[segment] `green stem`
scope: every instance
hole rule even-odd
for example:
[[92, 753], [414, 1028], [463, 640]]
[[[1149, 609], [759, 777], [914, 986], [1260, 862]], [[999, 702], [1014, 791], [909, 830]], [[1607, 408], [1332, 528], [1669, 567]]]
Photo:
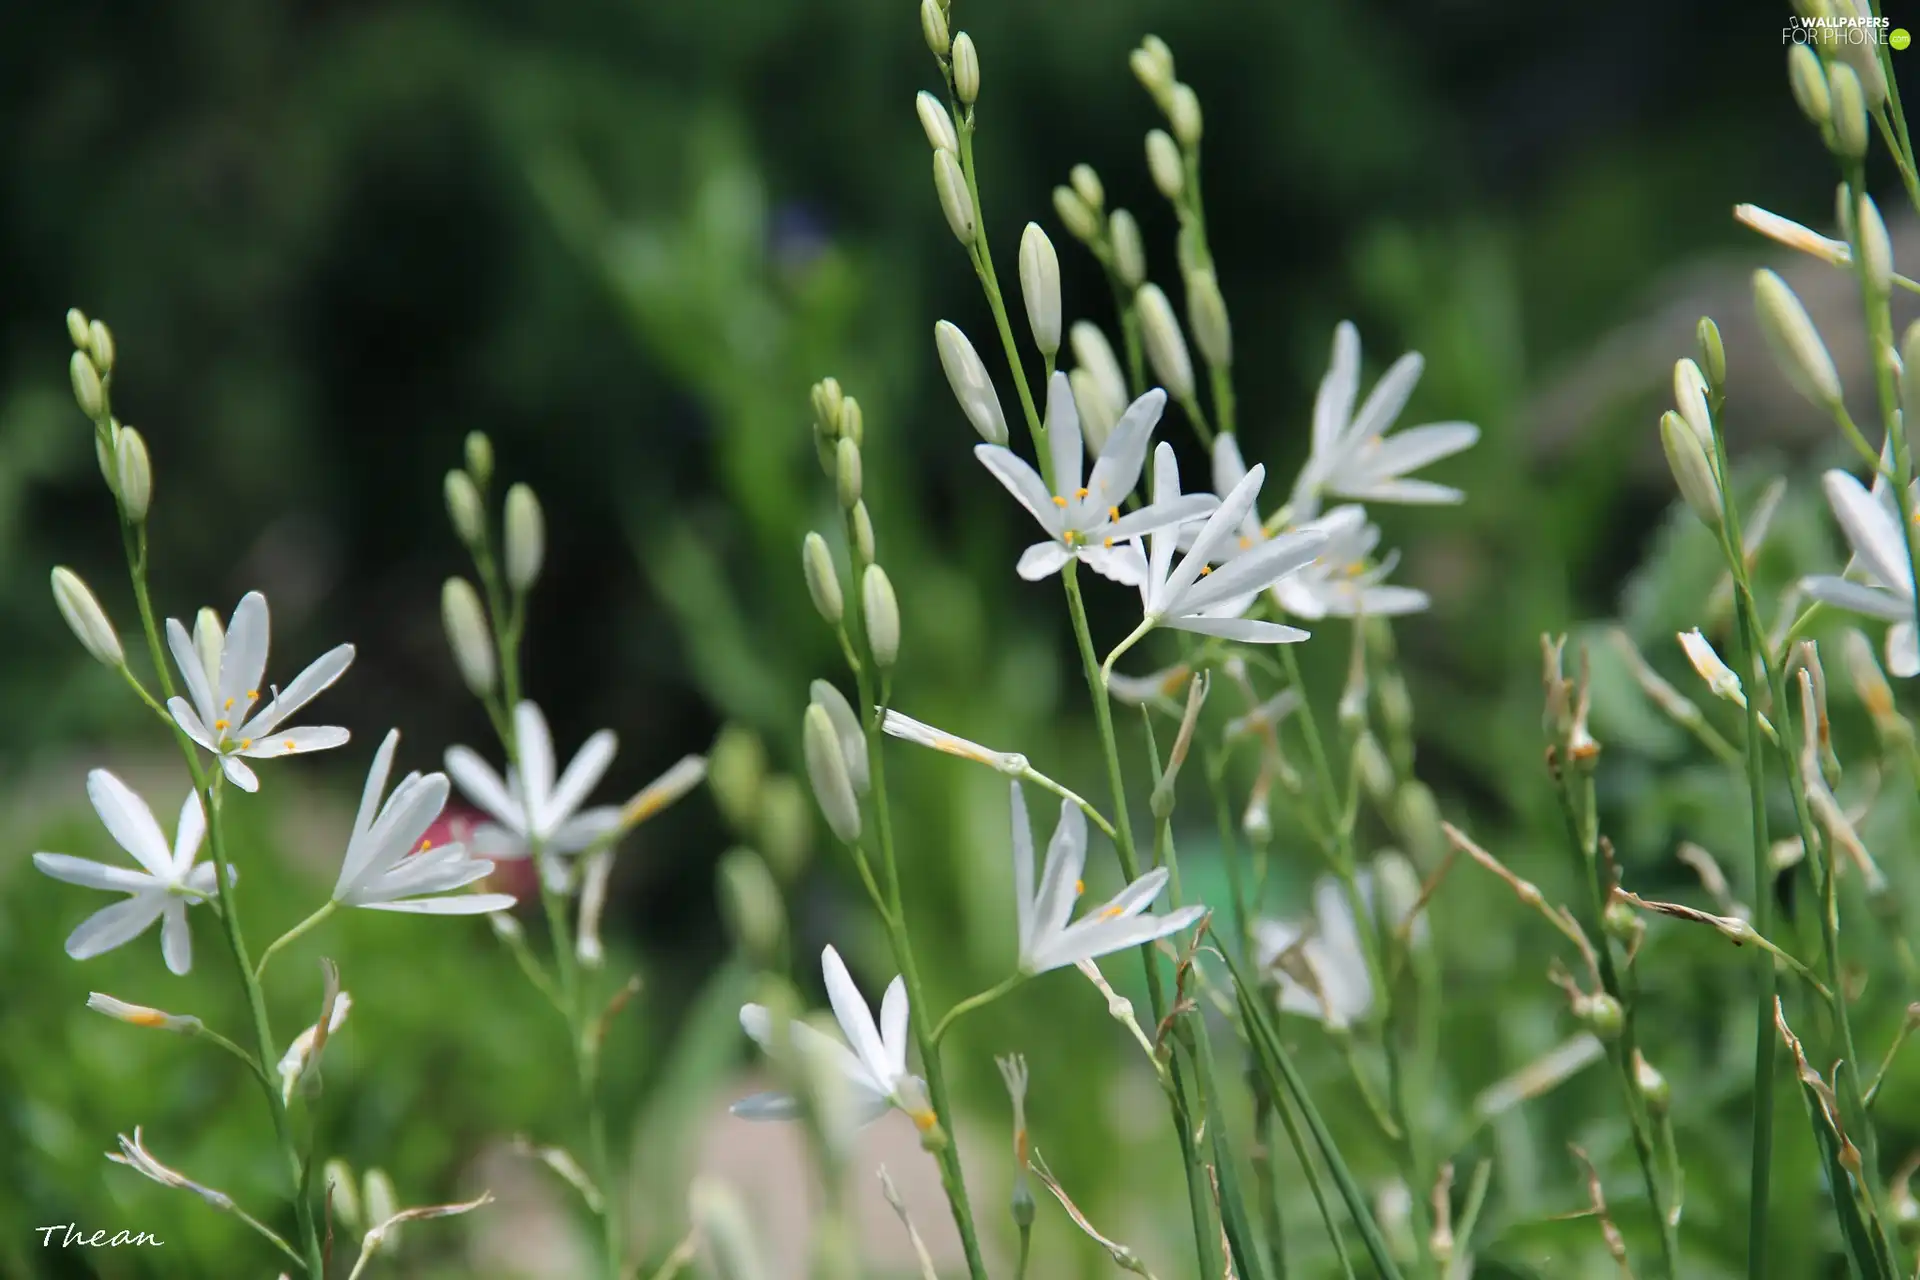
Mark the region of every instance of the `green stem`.
[[1029, 386], [990, 252], [983, 209], [979, 198], [977, 174], [972, 145], [974, 127], [971, 108], [964, 108], [955, 99], [950, 99], [949, 106], [957, 126], [960, 164], [974, 210], [975, 234], [970, 247], [970, 254], [994, 318], [1043, 473], [1051, 484], [1049, 453], [1046, 446], [1046, 432]]
[[270, 960], [281, 950], [324, 921], [334, 912], [338, 904], [330, 899], [308, 917], [282, 935], [267, 947], [263, 952], [254, 970], [255, 982], [261, 981]]
[[1015, 972], [1003, 981], [988, 989], [955, 1004], [936, 1024], [930, 1034], [930, 1039], [936, 1046], [942, 1040], [946, 1032], [955, 1021], [966, 1014], [991, 1003], [1012, 991], [1024, 981], [1028, 975], [1023, 972]]

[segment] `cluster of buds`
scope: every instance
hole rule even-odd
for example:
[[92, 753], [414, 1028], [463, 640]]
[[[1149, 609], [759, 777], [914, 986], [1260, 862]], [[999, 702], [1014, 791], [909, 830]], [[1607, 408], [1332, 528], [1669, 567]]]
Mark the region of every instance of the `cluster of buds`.
[[1674, 365], [1673, 388], [1676, 407], [1663, 413], [1660, 422], [1661, 443], [1677, 486], [1688, 507], [1710, 529], [1719, 530], [1725, 517], [1714, 422], [1709, 402], [1724, 394], [1724, 353], [1717, 327], [1710, 318], [1703, 317], [1699, 324], [1701, 362], [1683, 357]]
[[[507, 599], [501, 599], [496, 581], [485, 495], [493, 474], [493, 448], [486, 434], [476, 431], [466, 437], [463, 452], [464, 467], [448, 471], [442, 487], [451, 527], [478, 565], [496, 623], [512, 628], [520, 614], [524, 597], [537, 580], [544, 563], [546, 539], [544, 513], [535, 493], [525, 483], [512, 484], [505, 497], [502, 518], [501, 563]], [[442, 584], [442, 621], [457, 668], [470, 690], [481, 699], [490, 698], [500, 681], [495, 632], [479, 591], [469, 580], [455, 575]]]
[[[864, 414], [856, 398], [843, 392], [837, 380], [829, 376], [814, 385], [811, 394], [815, 447], [824, 470], [833, 480], [849, 543], [868, 649], [876, 666], [884, 672], [897, 662], [900, 643], [900, 620], [897, 599], [890, 577], [878, 561], [871, 516], [864, 501], [864, 467], [861, 447], [864, 437]], [[837, 630], [842, 627], [847, 604], [837, 565], [823, 535], [810, 531], [803, 541], [803, 571], [811, 599], [823, 619]], [[967, 345], [966, 352], [976, 370], [979, 362]], [[980, 384], [985, 385], [984, 369], [979, 371]], [[991, 387], [986, 386], [986, 397], [992, 399]]]
[[757, 734], [741, 725], [729, 725], [718, 735], [709, 753], [708, 788], [723, 819], [735, 834], [752, 845], [779, 881], [791, 883], [803, 868], [809, 852], [812, 833], [804, 787], [795, 777], [769, 771], [765, 745]]
[[[931, 93], [921, 91], [915, 105], [933, 153], [934, 184], [941, 208], [957, 240], [971, 248], [977, 235], [977, 213], [973, 195], [961, 163], [961, 136], [946, 105]], [[960, 127], [971, 131], [971, 109], [980, 91], [980, 67], [977, 49], [967, 32], [951, 33], [947, 0], [922, 0], [920, 15], [923, 35], [928, 47], [938, 62], [952, 98], [963, 109]]]
[[103, 477], [118, 501], [123, 516], [136, 526], [145, 522], [151, 505], [152, 481], [150, 457], [142, 435], [134, 428], [121, 424], [112, 414], [110, 393], [116, 350], [111, 332], [103, 322], [89, 318], [78, 309], [70, 309], [66, 316], [67, 331], [75, 349], [70, 360], [70, 378], [77, 406], [95, 426], [97, 459]]
[[802, 744], [806, 769], [816, 800], [830, 828], [840, 840], [850, 845], [858, 842], [863, 826], [859, 797], [867, 793], [870, 781], [867, 745], [861, 719], [838, 688], [823, 680], [813, 681], [811, 700], [803, 718]]

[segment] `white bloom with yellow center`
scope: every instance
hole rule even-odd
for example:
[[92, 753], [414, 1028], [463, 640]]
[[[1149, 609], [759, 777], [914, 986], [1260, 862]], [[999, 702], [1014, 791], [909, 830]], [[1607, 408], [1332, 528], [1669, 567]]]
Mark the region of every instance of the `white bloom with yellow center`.
[[[269, 646], [269, 614], [264, 595], [251, 591], [241, 598], [223, 634], [205, 635], [200, 645], [178, 620], [169, 618], [166, 627], [169, 647], [188, 694], [171, 698], [167, 704], [176, 724], [198, 744], [217, 756], [228, 779], [247, 792], [258, 791], [258, 778], [242, 758], [271, 758], [342, 746], [350, 739], [349, 730], [336, 726], [281, 728], [285, 720], [340, 678], [356, 655], [352, 644], [337, 645], [307, 667], [283, 691], [263, 684]], [[272, 695], [257, 712], [263, 689]]]
[[72, 931], [65, 944], [68, 956], [82, 961], [125, 944], [162, 919], [162, 954], [170, 971], [184, 976], [191, 968], [191, 938], [186, 908], [213, 895], [217, 885], [214, 865], [195, 863], [206, 829], [198, 792], [188, 793], [171, 846], [146, 802], [106, 769], [95, 769], [88, 774], [87, 793], [110, 836], [143, 867], [138, 871], [57, 853], [36, 852], [32, 862], [43, 873], [70, 884], [129, 894], [128, 900], [95, 912]]
[[1360, 341], [1354, 325], [1343, 321], [1336, 329], [1331, 363], [1315, 398], [1309, 459], [1297, 479], [1291, 503], [1296, 521], [1316, 515], [1322, 495], [1390, 503], [1427, 504], [1460, 502], [1464, 496], [1458, 489], [1406, 477], [1412, 471], [1470, 447], [1479, 439], [1478, 427], [1461, 421], [1420, 425], [1388, 435], [1424, 370], [1421, 355], [1407, 352], [1392, 365], [1355, 412], [1360, 370]]
[[1035, 975], [1154, 941], [1190, 927], [1206, 913], [1202, 905], [1187, 906], [1163, 916], [1142, 915], [1167, 885], [1168, 868], [1156, 867], [1129, 885], [1098, 910], [1071, 922], [1074, 904], [1085, 886], [1080, 878], [1085, 864], [1088, 839], [1086, 814], [1072, 801], [1064, 801], [1035, 890], [1033, 837], [1020, 782], [1011, 783], [1012, 840], [1020, 971]]
[[[859, 1125], [871, 1123], [899, 1103], [902, 1086], [915, 1079], [906, 1070], [909, 1029], [909, 1003], [903, 976], [895, 978], [884, 993], [878, 1025], [836, 950], [828, 945], [822, 953], [823, 977], [833, 1011], [846, 1042], [796, 1020], [786, 1027], [788, 1042], [796, 1052], [816, 1056], [834, 1066], [844, 1076], [852, 1096], [849, 1100]], [[801, 1111], [797, 1099], [783, 1093], [761, 1093], [734, 1102], [731, 1113], [752, 1120], [796, 1119]], [[741, 1028], [768, 1054], [778, 1051], [771, 1016], [766, 1006], [751, 1002], [740, 1009]], [[914, 1097], [921, 1096], [917, 1087], [910, 1088]]]
[[501, 893], [470, 894], [453, 892], [487, 876], [493, 869], [493, 862], [469, 856], [464, 846], [457, 842], [431, 847], [423, 842], [426, 832], [442, 813], [450, 793], [449, 777], [442, 773], [406, 775], [390, 796], [383, 795], [400, 734], [392, 729], [378, 749], [368, 776], [332, 899], [342, 905], [425, 914], [477, 914], [512, 907], [516, 899]]
[[[474, 851], [487, 859], [527, 858], [536, 844], [545, 855], [576, 854], [617, 829], [622, 822], [619, 806], [582, 807], [589, 793], [601, 780], [617, 751], [617, 736], [603, 728], [589, 737], [556, 781], [556, 761], [551, 731], [543, 714], [535, 703], [523, 700], [513, 711], [519, 766], [504, 780], [475, 751], [463, 746], [449, 747], [445, 757], [446, 771], [464, 794], [494, 819], [474, 831]], [[548, 858], [547, 872], [558, 871], [558, 863]]]
[[1027, 547], [1016, 568], [1023, 579], [1037, 581], [1061, 570], [1070, 560], [1082, 560], [1097, 572], [1126, 586], [1143, 582], [1146, 566], [1137, 548], [1127, 540], [1206, 515], [1218, 504], [1211, 495], [1196, 495], [1147, 506], [1123, 516], [1119, 510], [1139, 482], [1151, 436], [1167, 400], [1164, 392], [1155, 388], [1133, 402], [1115, 425], [1086, 482], [1082, 483], [1085, 453], [1078, 415], [1065, 373], [1056, 373], [1049, 384], [1046, 422], [1054, 485], [1052, 490], [1031, 465], [1003, 445], [975, 445], [975, 455], [1046, 531], [1049, 540]]
[[1848, 611], [1892, 622], [1886, 637], [1885, 648], [1888, 670], [1897, 677], [1908, 678], [1920, 673], [1920, 644], [1916, 640], [1912, 561], [1894, 494], [1886, 480], [1877, 478], [1871, 491], [1845, 471], [1828, 471], [1822, 483], [1831, 508], [1854, 554], [1846, 572], [1863, 577], [1864, 583], [1842, 576], [1822, 575], [1803, 579], [1801, 587], [1809, 596]]
[[1384, 583], [1399, 559], [1396, 551], [1369, 565], [1380, 539], [1380, 529], [1368, 521], [1363, 507], [1348, 503], [1300, 527], [1302, 531], [1321, 531], [1327, 539], [1314, 563], [1273, 585], [1273, 595], [1280, 606], [1292, 615], [1310, 620], [1324, 617], [1399, 616], [1425, 611], [1430, 605], [1429, 596], [1416, 589]]

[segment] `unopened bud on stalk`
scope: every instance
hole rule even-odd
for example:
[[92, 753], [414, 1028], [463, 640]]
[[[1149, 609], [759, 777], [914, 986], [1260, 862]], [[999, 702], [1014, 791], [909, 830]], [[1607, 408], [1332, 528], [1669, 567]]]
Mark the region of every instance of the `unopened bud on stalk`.
[[868, 564], [862, 579], [862, 604], [870, 649], [878, 666], [883, 669], [890, 668], [897, 660], [900, 642], [900, 617], [894, 589], [889, 577], [879, 564]]
[[483, 698], [491, 693], [496, 683], [497, 672], [492, 641], [478, 594], [469, 582], [459, 577], [451, 577], [443, 584], [442, 605], [443, 623], [455, 662], [464, 682], [472, 693]]
[[948, 58], [951, 46], [948, 21], [945, 7], [936, 0], [922, 0], [920, 14], [923, 36], [930, 51], [938, 58]]
[[862, 826], [859, 806], [853, 791], [846, 760], [833, 724], [826, 709], [817, 703], [810, 703], [803, 721], [803, 754], [815, 797], [829, 826], [844, 843], [853, 844], [859, 839]]
[[1877, 296], [1883, 298], [1890, 292], [1893, 270], [1891, 245], [1886, 226], [1872, 198], [1863, 193], [1858, 200], [1855, 222], [1856, 234], [1855, 239], [1867, 280]]
[[877, 557], [873, 525], [868, 509], [863, 501], [855, 504], [850, 514], [853, 546], [857, 563], [864, 564], [872, 563]]
[[1827, 67], [1830, 97], [1831, 121], [1830, 146], [1835, 153], [1844, 158], [1857, 160], [1865, 156], [1868, 144], [1867, 113], [1861, 82], [1853, 67], [1843, 62], [1833, 61]]
[[1842, 407], [1842, 389], [1832, 359], [1806, 311], [1785, 281], [1774, 271], [1762, 269], [1753, 275], [1756, 307], [1764, 331], [1789, 381], [1815, 406], [1831, 412]]
[[1093, 377], [1107, 403], [1113, 407], [1116, 415], [1128, 404], [1127, 385], [1114, 350], [1099, 327], [1090, 321], [1078, 321], [1070, 328], [1069, 339], [1077, 366]]
[[1061, 223], [1075, 239], [1089, 244], [1097, 238], [1100, 226], [1098, 216], [1082, 197], [1067, 186], [1061, 184], [1053, 189], [1052, 196], [1055, 212]]
[[855, 397], [849, 394], [843, 397], [840, 419], [840, 434], [842, 439], [850, 442], [857, 447], [864, 447], [864, 411]]
[[1188, 84], [1178, 83], [1173, 86], [1167, 110], [1174, 136], [1184, 148], [1192, 148], [1200, 142], [1203, 129], [1203, 119], [1200, 105], [1196, 92]]
[[[1890, 91], [1878, 54], [1879, 42], [1885, 40], [1884, 27], [1877, 39], [1869, 26], [1865, 32], [1867, 39], [1856, 41], [1849, 39], [1840, 39], [1834, 53], [1858, 76], [1865, 107], [1869, 112], [1876, 111], [1885, 103]], [[1871, 21], [1874, 11], [1869, 0], [1843, 0], [1833, 6], [1834, 16], [1842, 18], [1856, 18]]]
[[990, 444], [1005, 446], [1008, 439], [1008, 431], [1001, 407], [984, 365], [966, 336], [957, 326], [943, 320], [935, 325], [936, 348], [950, 387], [968, 420], [983, 440]]
[[829, 626], [837, 626], [843, 617], [844, 603], [836, 568], [824, 537], [816, 531], [809, 531], [803, 542], [803, 568], [809, 594], [817, 611]]
[[1709, 317], [1703, 315], [1697, 323], [1696, 335], [1700, 353], [1700, 366], [1704, 372], [1709, 388], [1722, 392], [1726, 384], [1726, 360], [1724, 346], [1717, 324]]
[[99, 371], [88, 354], [83, 351], [76, 351], [70, 361], [70, 372], [73, 390], [77, 404], [88, 418], [98, 420], [105, 412], [105, 394]]
[[976, 230], [972, 201], [963, 174], [953, 153], [937, 149], [932, 160], [936, 190], [943, 213], [955, 237], [961, 244], [970, 246], [974, 241]]
[[708, 788], [723, 819], [736, 832], [751, 834], [761, 813], [763, 800], [762, 790], [767, 778], [767, 762], [764, 744], [754, 731], [742, 725], [729, 723], [719, 733], [708, 753]]
[[518, 482], [508, 492], [505, 504], [503, 543], [505, 572], [508, 584], [514, 591], [525, 592], [537, 579], [543, 564], [545, 545], [544, 516], [538, 500], [529, 486]]
[[70, 340], [76, 350], [86, 350], [90, 342], [90, 321], [83, 311], [77, 308], [71, 308], [66, 312], [65, 319]]
[[1079, 368], [1069, 373], [1069, 384], [1080, 419], [1083, 439], [1088, 455], [1097, 459], [1102, 453], [1107, 439], [1117, 422], [1119, 410], [1107, 402], [1096, 378], [1087, 369]]
[[862, 718], [846, 696], [830, 681], [815, 679], [809, 687], [810, 701], [826, 710], [836, 734], [851, 786], [857, 796], [867, 795], [871, 784], [871, 770]]
[[1136, 300], [1146, 352], [1156, 375], [1170, 396], [1179, 401], [1190, 400], [1194, 392], [1194, 377], [1190, 354], [1168, 299], [1157, 285], [1145, 284], [1136, 292]]
[[814, 412], [816, 425], [828, 440], [835, 441], [839, 436], [845, 397], [841, 387], [836, 378], [829, 376], [814, 384], [810, 391], [810, 402]]
[[1170, 201], [1177, 201], [1183, 192], [1185, 179], [1184, 165], [1176, 142], [1166, 131], [1156, 128], [1146, 134], [1146, 156], [1150, 174], [1157, 189]]
[[105, 993], [93, 992], [88, 995], [87, 1008], [131, 1025], [190, 1035], [197, 1034], [204, 1026], [199, 1018], [187, 1015], [174, 1015], [154, 1008], [126, 1003]]
[[1214, 271], [1201, 269], [1187, 276], [1187, 297], [1190, 323], [1196, 345], [1209, 365], [1219, 369], [1232, 364], [1232, 343], [1231, 328], [1225, 304]]
[[1395, 813], [1396, 827], [1401, 840], [1421, 865], [1437, 867], [1446, 856], [1448, 847], [1437, 802], [1430, 788], [1415, 778], [1400, 785], [1395, 798]]
[[1658, 1119], [1666, 1114], [1671, 1105], [1671, 1088], [1665, 1077], [1646, 1060], [1637, 1049], [1634, 1054], [1633, 1065], [1635, 1084], [1646, 1104], [1650, 1115]]
[[1175, 70], [1172, 55], [1166, 43], [1157, 36], [1149, 35], [1143, 39], [1142, 44], [1129, 55], [1129, 65], [1143, 87], [1157, 99], [1173, 85]]
[[449, 470], [444, 481], [444, 498], [452, 526], [462, 543], [469, 547], [477, 546], [484, 536], [484, 516], [481, 499], [474, 479], [465, 471]]
[[116, 632], [95, 596], [81, 578], [70, 569], [63, 566], [53, 569], [51, 577], [53, 594], [59, 610], [70, 629], [90, 655], [102, 664], [116, 668], [125, 665], [124, 653]]
[[321, 1183], [333, 1219], [352, 1233], [358, 1234], [373, 1224], [363, 1219], [358, 1184], [351, 1168], [345, 1160], [336, 1157], [327, 1161], [323, 1168]]
[[211, 607], [202, 607], [197, 614], [191, 639], [207, 676], [209, 687], [216, 687], [225, 644], [224, 630], [218, 614]]
[[758, 838], [761, 849], [775, 873], [790, 883], [803, 868], [810, 849], [812, 825], [805, 794], [797, 779], [781, 775], [768, 779], [762, 790]]
[[1074, 165], [1070, 172], [1069, 179], [1072, 189], [1089, 207], [1097, 212], [1104, 207], [1104, 186], [1096, 171], [1089, 164], [1082, 163]]
[[779, 889], [765, 861], [750, 849], [736, 846], [720, 859], [717, 874], [720, 906], [723, 916], [739, 948], [757, 964], [763, 966], [770, 964], [779, 953], [784, 935], [784, 912]]
[[838, 500], [844, 510], [849, 510], [861, 500], [863, 475], [861, 452], [851, 439], [843, 437], [838, 443], [836, 451], [836, 471], [835, 475]]
[[1681, 495], [1691, 510], [1710, 529], [1718, 529], [1724, 517], [1724, 508], [1711, 463], [1696, 432], [1675, 411], [1664, 412], [1660, 422], [1661, 441], [1672, 474]]
[[144, 522], [149, 511], [152, 492], [152, 478], [149, 454], [143, 438], [134, 427], [122, 427], [116, 438], [116, 460], [118, 481], [115, 488], [126, 516], [135, 524]]
[[1637, 946], [1645, 931], [1645, 925], [1639, 913], [1627, 903], [1616, 899], [1606, 907], [1602, 918], [1603, 929], [1610, 938], [1630, 948]]
[[491, 481], [494, 465], [494, 452], [489, 438], [484, 432], [476, 430], [468, 433], [464, 441], [464, 455], [466, 468], [475, 484], [483, 486]]
[[977, 51], [971, 37], [964, 31], [954, 37], [952, 48], [952, 71], [955, 94], [963, 104], [972, 105], [976, 100], [980, 90], [980, 66]]
[[1824, 129], [1832, 123], [1832, 111], [1827, 78], [1818, 56], [1809, 46], [1797, 44], [1791, 47], [1788, 61], [1789, 79], [1793, 97], [1803, 113], [1811, 122]]
[[1673, 377], [1673, 391], [1677, 409], [1687, 426], [1691, 429], [1705, 451], [1711, 456], [1714, 449], [1713, 427], [1707, 401], [1708, 384], [1698, 365], [1691, 358], [1683, 358], [1675, 362]]
[[116, 351], [115, 344], [110, 331], [104, 323], [96, 319], [90, 322], [87, 348], [97, 369], [104, 375], [110, 373], [114, 367]]
[[1362, 782], [1373, 801], [1383, 805], [1393, 798], [1395, 791], [1395, 778], [1391, 764], [1377, 739], [1370, 731], [1362, 730], [1355, 741], [1354, 762]]
[[1052, 357], [1059, 350], [1061, 334], [1061, 287], [1059, 262], [1053, 245], [1038, 224], [1029, 222], [1024, 230], [1019, 248], [1018, 269], [1025, 308], [1036, 346], [1043, 356]]
[[932, 93], [922, 90], [916, 96], [916, 111], [930, 146], [937, 150], [943, 150], [957, 154], [958, 140], [954, 125], [945, 105]]
[[1584, 998], [1580, 1006], [1575, 1010], [1576, 1014], [1593, 1032], [1601, 1041], [1609, 1043], [1618, 1038], [1624, 1027], [1624, 1013], [1620, 1004], [1615, 998], [1604, 992], [1598, 992]]
[[[363, 1182], [363, 1205], [367, 1220], [375, 1225], [389, 1221], [398, 1211], [398, 1198], [390, 1176], [382, 1169], [376, 1167], [368, 1171]], [[383, 1240], [391, 1248], [398, 1238], [400, 1229], [397, 1225], [388, 1228]]]
[[1136, 288], [1144, 281], [1146, 273], [1144, 242], [1138, 223], [1131, 213], [1124, 209], [1115, 209], [1108, 220], [1108, 236], [1111, 247], [1114, 271], [1126, 288]]

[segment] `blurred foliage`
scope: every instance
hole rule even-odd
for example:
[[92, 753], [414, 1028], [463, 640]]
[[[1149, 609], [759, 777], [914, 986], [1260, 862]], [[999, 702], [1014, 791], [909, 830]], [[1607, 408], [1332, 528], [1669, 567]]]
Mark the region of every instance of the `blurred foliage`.
[[[46, 599], [47, 566], [74, 564], [124, 624], [131, 613], [85, 427], [67, 397], [61, 311], [76, 303], [113, 324], [122, 354], [116, 402], [154, 447], [156, 573], [167, 612], [268, 588], [282, 647], [357, 641], [362, 657], [326, 705], [365, 742], [397, 722], [424, 759], [487, 730], [445, 658], [433, 593], [462, 563], [437, 499], [464, 432], [480, 428], [548, 503], [552, 548], [531, 626], [531, 685], [566, 743], [605, 723], [623, 735], [610, 793], [633, 787], [730, 720], [758, 731], [788, 771], [807, 682], [838, 667], [796, 571], [800, 533], [833, 518], [805, 430], [806, 385], [832, 371], [866, 406], [868, 498], [906, 618], [898, 706], [991, 745], [1018, 748], [1089, 796], [1105, 791], [1057, 601], [1009, 573], [1023, 530], [961, 452], [972, 442], [931, 357], [931, 321], [948, 316], [981, 340], [991, 321], [933, 203], [910, 95], [933, 78], [909, 4], [893, 1], [258, 6], [202, 0], [177, 6], [15, 5], [0, 11], [0, 599], [0, 706], [16, 724], [0, 762], [21, 793], [59, 775], [61, 806], [81, 801], [73, 760], [140, 725], [138, 707], [76, 651]], [[1408, 419], [1469, 418], [1486, 434], [1446, 475], [1474, 496], [1463, 509], [1387, 514], [1387, 532], [1437, 607], [1398, 631], [1419, 717], [1421, 773], [1489, 845], [1550, 891], [1566, 887], [1558, 814], [1540, 764], [1537, 633], [1613, 614], [1679, 683], [1671, 641], [1713, 587], [1711, 550], [1632, 464], [1651, 412], [1543, 467], [1519, 426], [1530, 386], [1637, 312], [1677, 262], [1739, 241], [1727, 205], [1823, 208], [1829, 173], [1786, 97], [1773, 19], [1728, 0], [1668, 6], [1661, 40], [1605, 9], [1376, 3], [1336, 16], [1242, 2], [958, 0], [986, 61], [980, 142], [988, 222], [1003, 257], [1074, 161], [1090, 161], [1144, 224], [1158, 276], [1170, 275], [1171, 219], [1145, 179], [1138, 138], [1153, 118], [1123, 59], [1143, 30], [1165, 35], [1205, 102], [1211, 235], [1234, 316], [1248, 457], [1290, 474], [1335, 320], [1359, 320], [1373, 370], [1407, 347], [1429, 361]], [[0, 1269], [11, 1275], [162, 1275], [130, 1252], [32, 1252], [28, 1226], [64, 1219], [164, 1223], [198, 1272], [226, 1274], [237, 1232], [98, 1159], [114, 1133], [143, 1123], [155, 1149], [262, 1205], [278, 1195], [247, 1084], [219, 1055], [84, 1015], [89, 987], [192, 1011], [235, 1008], [211, 929], [191, 980], [159, 979], [151, 939], [81, 967], [59, 954], [79, 895], [26, 869], [32, 848], [104, 852], [88, 812], [17, 821], [0, 862], [0, 1134], [7, 1136]], [[330, 926], [356, 1011], [327, 1071], [327, 1143], [357, 1165], [385, 1164], [408, 1198], [459, 1194], [462, 1165], [489, 1136], [568, 1133], [574, 1111], [558, 1028], [477, 924], [380, 918]], [[1165, 1124], [1137, 1117], [1125, 1044], [1077, 977], [1056, 974], [956, 1032], [957, 1082], [995, 1152], [1005, 1107], [989, 1052], [1030, 1054], [1035, 1138], [1075, 1195], [1171, 1269], [1183, 1262]], [[649, 978], [645, 1006], [608, 1050], [619, 1107], [649, 1143], [741, 1058], [710, 873], [729, 836], [704, 801], [667, 814], [623, 859], [609, 929]], [[1700, 1277], [1726, 1273], [1742, 1249], [1751, 966], [1698, 932], [1666, 924], [1649, 939], [1648, 1018], [1689, 1157], [1686, 1233]], [[1001, 779], [902, 751], [893, 774], [915, 931], [935, 999], [948, 1002], [997, 978], [1012, 947]], [[1628, 1203], [1630, 1158], [1612, 1094], [1596, 1073], [1495, 1124], [1472, 1148], [1497, 1160], [1485, 1275], [1571, 1276], [1605, 1265], [1583, 1198], [1564, 1143], [1582, 1142]], [[1446, 1115], [1566, 1035], [1541, 975], [1551, 940], [1495, 883], [1455, 870], [1434, 913], [1446, 978]], [[1685, 837], [1742, 866], [1746, 810], [1735, 780], [1655, 717], [1595, 644], [1604, 813], [1633, 884], [1679, 897], [1693, 889], [1670, 852]], [[877, 991], [886, 958], [844, 867], [824, 859], [789, 877], [797, 974], [831, 938]], [[1829, 1230], [1798, 1105], [1781, 1090], [1777, 1274], [1810, 1275]], [[1774, 588], [1836, 554], [1812, 486], [1798, 481], [1762, 564]], [[1335, 1052], [1309, 1027], [1299, 1047], [1368, 1177], [1389, 1168]], [[247, 857], [244, 901], [295, 917], [328, 878], [263, 854]], [[303, 845], [281, 779], [242, 812], [249, 849]], [[1213, 825], [1194, 805], [1177, 832], [1199, 892], [1220, 879]], [[1069, 312], [1106, 320], [1103, 285], [1060, 235]], [[285, 959], [283, 1029], [313, 1016], [312, 941]], [[1293, 911], [1315, 870], [1286, 829], [1272, 910]], [[1890, 770], [1867, 836], [1912, 830], [1911, 787]], [[1105, 1267], [1043, 1206], [1047, 1255], [1090, 1275]], [[1304, 658], [1330, 705], [1347, 651], [1338, 626]], [[641, 1162], [654, 1203], [677, 1194], [685, 1161], [652, 1145]], [[1891, 1088], [1881, 1108], [1898, 1152], [1915, 1139], [1911, 1098]], [[305, 769], [346, 791], [361, 765], [354, 749]], [[1097, 593], [1095, 630], [1118, 636], [1126, 593]], [[1010, 1238], [991, 1176], [975, 1193], [988, 1232]], [[1856, 961], [1887, 983], [1891, 954], [1869, 933]], [[1867, 738], [1849, 712], [1841, 750], [1851, 766]], [[1755, 477], [1791, 459], [1744, 458]]]

